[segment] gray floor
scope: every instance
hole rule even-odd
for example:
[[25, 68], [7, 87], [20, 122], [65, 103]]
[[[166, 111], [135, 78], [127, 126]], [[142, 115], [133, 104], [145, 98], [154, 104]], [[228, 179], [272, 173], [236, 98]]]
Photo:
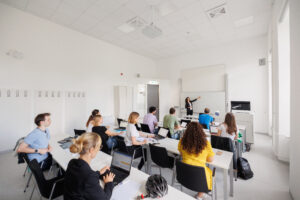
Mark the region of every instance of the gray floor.
[[[234, 183], [234, 197], [229, 199], [242, 200], [290, 200], [289, 190], [288, 186], [289, 168], [288, 164], [278, 161], [272, 153], [271, 144], [271, 138], [265, 135], [255, 134], [255, 145], [252, 146], [251, 152], [243, 154], [243, 157], [247, 158], [254, 173], [254, 177], [251, 179], [246, 181], [238, 179], [238, 181]], [[29, 199], [30, 193], [33, 186], [31, 185], [26, 193], [22, 192], [26, 183], [27, 177], [24, 179], [22, 175], [26, 166], [17, 164], [16, 158], [12, 156], [12, 152], [8, 152], [6, 153], [0, 154], [0, 200], [8, 200]], [[223, 199], [223, 175], [221, 171], [217, 171], [217, 183], [218, 199]], [[171, 181], [171, 170], [163, 170], [163, 174], [167, 179], [170, 184]], [[186, 189], [182, 190], [190, 195], [194, 195], [195, 193]], [[157, 168], [153, 168], [151, 173], [157, 173], [159, 172]], [[33, 199], [39, 199], [37, 192], [35, 192]], [[180, 188], [176, 183], [175, 187]]]

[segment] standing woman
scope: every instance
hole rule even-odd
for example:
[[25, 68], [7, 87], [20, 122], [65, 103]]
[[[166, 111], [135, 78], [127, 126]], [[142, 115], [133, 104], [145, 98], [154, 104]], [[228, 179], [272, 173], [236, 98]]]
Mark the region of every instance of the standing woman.
[[[210, 190], [212, 190], [212, 171], [206, 166], [206, 162], [211, 162], [213, 161], [214, 153], [212, 149], [212, 147], [209, 141], [207, 141], [205, 133], [201, 125], [197, 122], [190, 122], [182, 138], [179, 142], [178, 145], [178, 149], [182, 157], [182, 162], [191, 165], [203, 167], [205, 170], [206, 178], [209, 191]], [[208, 196], [207, 195], [203, 193], [199, 193], [196, 195], [196, 199], [204, 199]]]
[[190, 97], [186, 97], [185, 102], [185, 107], [187, 110], [187, 115], [193, 115], [193, 107], [192, 103], [196, 101], [201, 98], [200, 96], [195, 99], [193, 100], [190, 100]]
[[[70, 152], [75, 153], [79, 153], [80, 157], [77, 159], [72, 159], [69, 163], [66, 172], [65, 176], [64, 189], [64, 200], [109, 200], [112, 195], [114, 174], [110, 173], [104, 176], [102, 175], [110, 168], [107, 166], [98, 171], [95, 171], [91, 169], [90, 165], [92, 161], [96, 156], [100, 149], [102, 141], [99, 135], [95, 133], [84, 133], [76, 139], [70, 147]], [[104, 183], [104, 190], [99, 183], [99, 179], [102, 179]]]
[[94, 109], [89, 117], [88, 121], [86, 123], [86, 132], [92, 132], [92, 129], [94, 125], [94, 118], [95, 116], [100, 114], [100, 111], [98, 109]]

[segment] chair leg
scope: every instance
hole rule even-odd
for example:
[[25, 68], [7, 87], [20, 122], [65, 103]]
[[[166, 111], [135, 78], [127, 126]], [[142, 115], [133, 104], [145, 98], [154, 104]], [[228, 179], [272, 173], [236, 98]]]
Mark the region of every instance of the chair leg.
[[33, 187], [31, 195], [30, 194], [30, 199], [28, 200], [31, 200], [35, 189], [36, 188], [36, 184], [34, 184], [34, 187]]
[[161, 176], [161, 167], [159, 167], [160, 174]]
[[26, 172], [28, 169], [28, 165], [27, 165], [24, 172], [23, 177], [25, 177], [26, 173]]
[[54, 184], [51, 191], [49, 198], [49, 200], [52, 200], [52, 196], [54, 192], [55, 186], [56, 188], [56, 183], [54, 183]]
[[180, 185], [180, 189], [182, 192], [182, 185]]
[[176, 170], [174, 165], [172, 172], [172, 185], [173, 187], [175, 180], [175, 178]]
[[144, 148], [142, 148], [142, 158], [144, 162], [145, 172], [147, 172], [148, 171], [145, 159], [144, 150]]
[[24, 192], [25, 193], [27, 188], [28, 188], [30, 182], [32, 177], [32, 173], [29, 174], [31, 175], [29, 175], [27, 183], [25, 187]]

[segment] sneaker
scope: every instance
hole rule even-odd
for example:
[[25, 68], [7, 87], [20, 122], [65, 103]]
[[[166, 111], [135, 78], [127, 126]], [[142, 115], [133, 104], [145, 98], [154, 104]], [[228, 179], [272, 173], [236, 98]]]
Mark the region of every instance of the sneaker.
[[198, 194], [196, 194], [195, 197], [195, 199], [200, 200], [205, 200], [203, 198], [198, 196]]
[[202, 197], [203, 200], [211, 200], [212, 199], [211, 196], [205, 193], [204, 193]]

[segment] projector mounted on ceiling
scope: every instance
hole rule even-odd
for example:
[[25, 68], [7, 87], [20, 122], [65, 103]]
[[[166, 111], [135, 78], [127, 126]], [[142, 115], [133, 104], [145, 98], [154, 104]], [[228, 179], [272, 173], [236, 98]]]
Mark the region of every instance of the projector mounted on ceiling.
[[216, 7], [206, 11], [206, 12], [210, 19], [214, 19], [221, 16], [226, 14], [227, 13], [227, 9], [226, 4], [222, 4], [222, 5]]
[[156, 26], [152, 23], [143, 28], [142, 33], [146, 36], [152, 39], [160, 36], [161, 34], [162, 36], [162, 30]]

